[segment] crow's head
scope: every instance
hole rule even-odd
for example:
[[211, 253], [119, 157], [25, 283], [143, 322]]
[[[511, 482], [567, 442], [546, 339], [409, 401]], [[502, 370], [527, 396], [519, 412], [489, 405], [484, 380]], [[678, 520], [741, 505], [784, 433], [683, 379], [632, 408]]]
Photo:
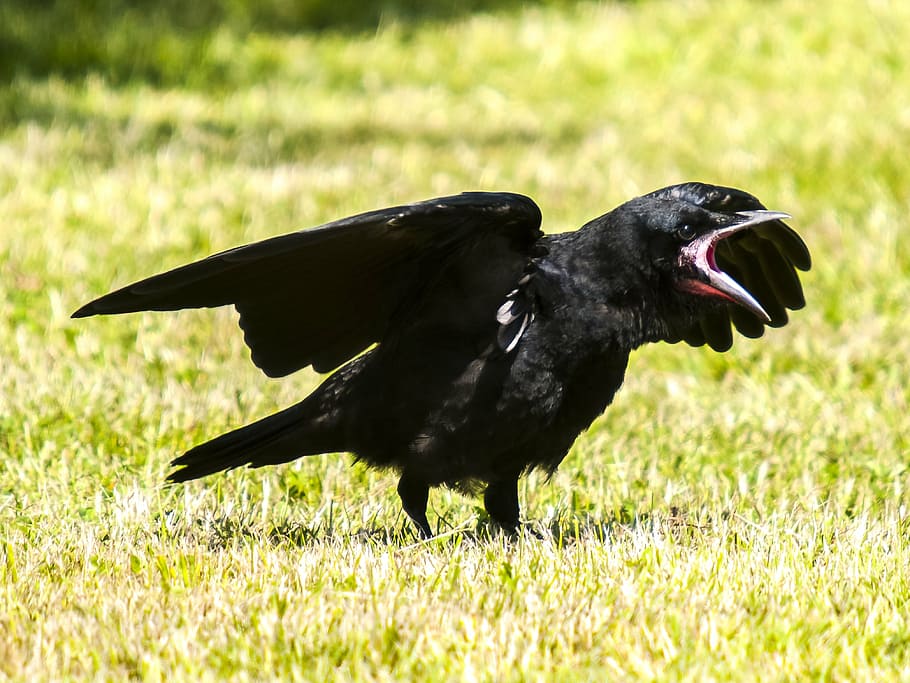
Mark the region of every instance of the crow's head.
[[737, 189], [697, 183], [686, 183], [665, 188], [627, 202], [624, 227], [631, 246], [640, 254], [638, 263], [650, 277], [656, 300], [660, 301], [668, 321], [670, 341], [685, 340], [694, 345], [708, 343], [717, 350], [726, 350], [732, 342], [731, 321], [745, 336], [756, 337], [762, 334], [765, 325], [780, 327], [788, 322], [787, 309], [800, 309], [805, 303], [797, 270], [808, 270], [811, 264], [809, 252], [801, 237], [782, 222], [788, 214], [767, 210], [756, 197]]

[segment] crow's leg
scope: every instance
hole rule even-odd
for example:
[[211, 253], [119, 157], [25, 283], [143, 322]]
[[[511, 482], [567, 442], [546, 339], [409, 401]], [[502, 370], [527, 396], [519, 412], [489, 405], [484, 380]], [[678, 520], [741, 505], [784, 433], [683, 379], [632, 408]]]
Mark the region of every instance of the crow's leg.
[[493, 521], [505, 530], [511, 532], [517, 531], [519, 524], [519, 504], [517, 488], [518, 474], [489, 483], [484, 493], [484, 502], [485, 508]]
[[429, 486], [423, 481], [410, 476], [404, 471], [399, 481], [397, 490], [401, 500], [403, 509], [418, 528], [420, 536], [425, 539], [433, 537], [426, 513], [426, 509], [428, 501]]

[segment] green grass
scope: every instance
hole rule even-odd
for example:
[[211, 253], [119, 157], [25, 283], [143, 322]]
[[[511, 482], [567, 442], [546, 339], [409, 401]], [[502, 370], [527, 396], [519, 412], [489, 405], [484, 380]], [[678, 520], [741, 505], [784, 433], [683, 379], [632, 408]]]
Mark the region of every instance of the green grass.
[[[17, 1], [0, 9], [0, 45], [22, 47], [21, 59], [0, 50], [6, 82], [0, 89], [0, 675], [15, 680], [110, 679], [491, 680], [910, 680], [910, 339], [907, 314], [910, 297], [910, 6], [900, 2], [847, 0], [820, 6], [799, 2], [502, 3], [496, 12], [393, 13], [358, 24], [306, 18], [280, 33], [269, 19], [284, 16], [277, 0], [257, 19], [238, 4], [187, 28], [164, 13], [124, 15], [96, 34], [98, 20], [57, 1], [30, 16]], [[431, 519], [441, 538], [419, 543], [399, 508], [393, 475], [351, 467], [348, 455], [313, 458], [269, 470], [236, 472], [178, 488], [162, 487], [171, 457], [192, 445], [300, 399], [320, 378], [306, 371], [276, 383], [253, 369], [231, 310], [70, 321], [69, 312], [110, 288], [231, 246], [377, 207], [470, 189], [514, 189], [537, 199], [550, 231], [570, 229], [637, 194], [689, 178], [740, 186], [790, 214], [812, 249], [816, 266], [805, 278], [808, 307], [762, 340], [738, 339], [728, 354], [661, 344], [636, 353], [617, 403], [582, 437], [550, 483], [535, 475], [521, 485], [523, 512], [534, 532], [510, 541], [489, 532], [477, 501], [441, 490], [431, 494]], [[72, 41], [56, 29], [72, 25]]]

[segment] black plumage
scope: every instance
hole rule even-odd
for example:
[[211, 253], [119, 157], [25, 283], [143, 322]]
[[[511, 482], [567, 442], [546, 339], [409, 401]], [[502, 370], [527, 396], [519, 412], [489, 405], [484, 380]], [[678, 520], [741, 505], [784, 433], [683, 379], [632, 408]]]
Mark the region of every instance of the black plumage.
[[805, 305], [797, 271], [810, 268], [809, 252], [799, 236], [750, 194], [726, 187], [686, 182], [632, 200], [571, 233], [543, 235], [539, 207], [528, 197], [509, 193], [467, 193], [367, 213], [224, 252], [122, 288], [82, 307], [73, 316], [235, 305], [254, 363], [272, 378], [310, 366], [323, 373], [344, 364], [300, 403], [196, 447], [174, 460], [171, 481], [184, 481], [241, 465], [264, 466], [324, 452], [350, 452], [369, 465], [397, 469], [402, 505], [424, 536], [432, 533], [425, 513], [430, 486], [446, 485], [467, 491], [482, 490], [491, 519], [510, 530], [519, 524], [517, 478], [533, 468], [555, 471], [577, 436], [605, 409], [622, 383], [630, 351], [647, 342], [685, 342], [725, 351], [732, 343], [731, 325], [750, 338], [787, 322], [787, 312]]

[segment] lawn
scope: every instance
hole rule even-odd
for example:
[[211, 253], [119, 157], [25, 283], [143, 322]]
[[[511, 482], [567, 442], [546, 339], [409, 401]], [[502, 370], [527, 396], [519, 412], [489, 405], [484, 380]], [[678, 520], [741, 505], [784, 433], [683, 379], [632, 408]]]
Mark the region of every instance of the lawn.
[[[206, 3], [187, 19], [177, 3], [97, 3], [109, 14], [85, 14], [92, 3], [10, 1], [0, 10], [0, 283], [0, 679], [25, 680], [592, 680], [910, 680], [910, 238], [910, 4], [888, 0], [683, 2], [521, 3], [440, 2], [434, 12], [407, 1], [352, 21], [328, 3], [263, 3], [260, 15], [236, 3]], [[807, 307], [761, 340], [737, 339], [730, 353], [659, 344], [636, 352], [616, 403], [580, 438], [552, 481], [533, 475], [519, 487], [527, 532], [510, 539], [491, 531], [478, 500], [440, 489], [431, 493], [430, 521], [440, 536], [421, 543], [400, 509], [393, 474], [365, 470], [345, 455], [310, 458], [277, 468], [236, 471], [179, 487], [163, 486], [170, 458], [191, 446], [298, 400], [321, 379], [308, 370], [275, 382], [252, 367], [232, 309], [70, 320], [70, 312], [108, 289], [229, 247], [374, 208], [472, 189], [519, 191], [536, 198], [549, 231], [569, 230], [639, 193], [695, 178], [741, 187], [789, 214], [814, 253], [814, 268], [805, 278]]]

